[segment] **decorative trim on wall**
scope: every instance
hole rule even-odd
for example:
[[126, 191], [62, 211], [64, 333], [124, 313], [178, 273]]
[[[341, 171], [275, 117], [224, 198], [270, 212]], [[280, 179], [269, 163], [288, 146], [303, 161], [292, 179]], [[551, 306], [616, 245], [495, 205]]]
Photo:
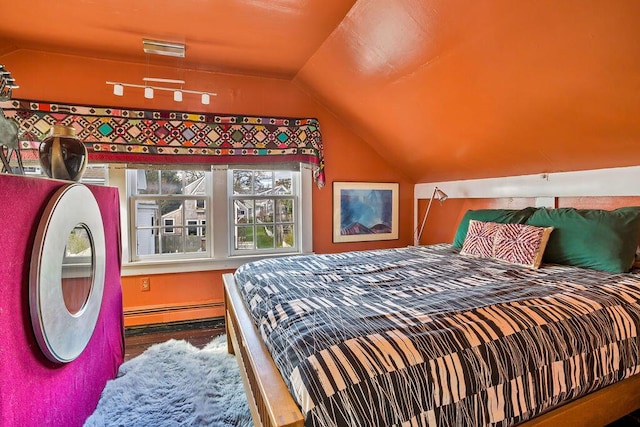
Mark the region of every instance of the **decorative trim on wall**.
[[227, 164], [281, 162], [304, 162], [314, 165], [314, 179], [321, 188], [325, 183], [322, 139], [318, 120], [314, 118], [284, 118], [180, 112], [156, 110], [139, 110], [42, 102], [15, 99], [0, 103], [6, 117], [15, 120], [20, 128], [21, 150], [30, 151], [37, 150], [41, 141], [54, 123], [75, 127], [77, 137], [85, 143], [91, 162], [164, 164], [169, 163], [192, 164]]

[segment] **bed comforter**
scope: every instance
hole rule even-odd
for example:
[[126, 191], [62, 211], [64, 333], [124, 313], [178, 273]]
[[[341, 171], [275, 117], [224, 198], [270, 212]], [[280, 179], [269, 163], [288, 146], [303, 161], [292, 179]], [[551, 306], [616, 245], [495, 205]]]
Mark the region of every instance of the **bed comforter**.
[[234, 275], [251, 314], [289, 389], [302, 410], [306, 426], [507, 426], [517, 424], [559, 405], [640, 372], [640, 274], [612, 274], [573, 267], [550, 265], [534, 270], [491, 260], [460, 256], [451, 244], [263, 260], [241, 266]]

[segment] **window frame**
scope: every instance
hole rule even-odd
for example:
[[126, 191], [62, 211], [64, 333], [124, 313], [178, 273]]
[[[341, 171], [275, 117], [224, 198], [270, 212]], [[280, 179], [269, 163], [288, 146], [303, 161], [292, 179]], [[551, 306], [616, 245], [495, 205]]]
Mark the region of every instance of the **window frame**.
[[175, 223], [175, 219], [173, 218], [164, 218], [162, 227], [160, 228], [161, 232], [161, 236], [163, 234], [176, 234], [175, 231], [176, 226]]
[[[126, 168], [125, 174], [127, 205], [127, 227], [129, 231], [127, 242], [130, 249], [127, 259], [128, 263], [153, 262], [160, 262], [169, 263], [197, 259], [211, 259], [212, 247], [211, 241], [206, 236], [197, 236], [206, 238], [204, 250], [178, 253], [164, 252], [149, 254], [137, 254], [138, 238], [138, 230], [152, 229], [152, 235], [156, 235], [155, 229], [160, 239], [162, 235], [180, 236], [184, 245], [188, 236], [189, 226], [185, 214], [185, 204], [191, 200], [196, 205], [198, 199], [205, 200], [205, 209], [195, 209], [200, 212], [204, 211], [206, 219], [212, 214], [207, 211], [206, 207], [212, 205], [206, 201], [211, 197], [211, 174], [210, 170], [204, 170], [204, 194], [138, 194], [136, 190], [138, 181], [138, 172], [145, 169], [154, 171], [171, 170], [181, 171], [200, 170], [202, 169], [177, 165], [172, 167], [150, 168], [151, 167]], [[181, 201], [182, 216], [183, 218], [182, 225], [176, 225], [175, 218], [163, 218], [161, 223], [149, 226], [136, 225], [136, 202], [145, 201], [168, 200]], [[173, 225], [167, 225], [167, 221], [171, 221]], [[180, 233], [176, 233], [176, 229], [180, 229]]]
[[[232, 270], [249, 261], [288, 255], [297, 255], [313, 253], [313, 188], [315, 184], [313, 180], [313, 166], [300, 162], [300, 202], [297, 213], [304, 220], [300, 223], [301, 229], [298, 234], [300, 251], [274, 254], [240, 254], [232, 257], [229, 252], [228, 225], [227, 171], [229, 167], [237, 167], [237, 165], [215, 165], [204, 168], [200, 165], [171, 165], [170, 169], [197, 169], [211, 171], [210, 187], [207, 191], [206, 205], [209, 210], [204, 223], [206, 236], [210, 250], [209, 256], [196, 258], [187, 256], [183, 258], [141, 259], [132, 259], [131, 235], [134, 231], [129, 220], [131, 206], [127, 176], [128, 171], [134, 169], [148, 168], [149, 165], [108, 164], [108, 175], [109, 185], [119, 188], [121, 212], [120, 218], [122, 239], [122, 262], [121, 275], [125, 276], [221, 270]], [[251, 165], [255, 169], [257, 165]], [[160, 167], [169, 168], [165, 165]]]
[[[229, 207], [228, 215], [229, 219], [228, 224], [228, 235], [229, 255], [232, 257], [237, 256], [268, 255], [286, 253], [300, 253], [301, 242], [302, 218], [299, 212], [301, 190], [301, 172], [292, 168], [264, 168], [259, 165], [245, 166], [234, 166], [228, 167], [227, 178], [228, 205]], [[265, 224], [274, 226], [274, 234], [276, 225], [293, 225], [294, 231], [294, 243], [292, 247], [255, 248], [255, 239], [254, 240], [254, 249], [236, 249], [235, 239], [236, 237], [236, 220], [234, 200], [252, 200], [254, 203], [253, 214], [255, 217], [255, 201], [260, 200], [273, 200], [274, 206], [274, 211], [273, 220]], [[291, 194], [277, 195], [279, 194], [267, 194], [263, 195], [249, 194], [233, 195], [233, 172], [238, 170], [253, 171], [267, 171], [271, 172], [282, 171], [291, 171], [292, 175]], [[288, 200], [293, 199], [293, 221], [276, 221], [276, 217], [275, 210], [277, 206], [277, 200]], [[252, 235], [256, 235], [257, 223], [250, 223], [253, 230]]]

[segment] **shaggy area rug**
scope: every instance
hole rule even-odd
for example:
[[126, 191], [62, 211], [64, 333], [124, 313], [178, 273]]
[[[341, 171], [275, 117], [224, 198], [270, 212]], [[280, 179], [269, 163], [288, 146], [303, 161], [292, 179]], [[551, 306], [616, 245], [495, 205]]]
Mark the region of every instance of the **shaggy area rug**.
[[222, 334], [201, 350], [182, 340], [173, 340], [151, 346], [142, 354], [121, 365], [117, 377], [107, 383], [95, 411], [85, 422], [85, 427], [120, 426], [190, 426], [243, 427], [253, 425], [235, 357], [227, 353], [226, 337]]

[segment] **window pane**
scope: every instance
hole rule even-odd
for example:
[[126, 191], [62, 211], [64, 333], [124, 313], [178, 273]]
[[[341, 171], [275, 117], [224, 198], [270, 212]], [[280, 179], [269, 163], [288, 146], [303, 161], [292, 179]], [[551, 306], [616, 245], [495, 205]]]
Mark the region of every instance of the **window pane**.
[[256, 225], [256, 241], [258, 249], [265, 249], [274, 247], [274, 229], [273, 225], [265, 226], [267, 225]]
[[243, 250], [254, 249], [253, 228], [252, 226], [240, 226], [235, 228], [235, 250]]
[[254, 195], [265, 195], [273, 193], [273, 171], [255, 171], [254, 180]]
[[[230, 239], [234, 239], [232, 246], [232, 252], [246, 252], [263, 253], [296, 251], [298, 242], [296, 238], [298, 225], [296, 220], [297, 214], [294, 210], [294, 206], [299, 202], [299, 198], [297, 182], [301, 172], [289, 170], [234, 169], [230, 168], [227, 176], [232, 179], [233, 193], [230, 197], [229, 202], [232, 208], [231, 233]], [[252, 224], [253, 228], [242, 229]]]
[[255, 201], [255, 223], [273, 223], [274, 217], [274, 200], [270, 199], [260, 199]]
[[[185, 182], [184, 194], [191, 195], [202, 195], [206, 194], [205, 177], [205, 171], [184, 171], [183, 174]], [[204, 209], [204, 200], [199, 200], [203, 205], [199, 207]]]
[[155, 170], [136, 170], [136, 189], [138, 194], [160, 194], [159, 177], [159, 171]]
[[206, 251], [206, 238], [201, 236], [195, 235], [189, 235], [186, 239], [186, 243], [185, 250], [190, 253], [195, 252], [199, 252]]
[[276, 225], [276, 247], [280, 248], [287, 247], [293, 247], [295, 242], [294, 229], [293, 225], [289, 224], [284, 225]]
[[182, 230], [178, 228], [174, 228], [175, 232], [176, 233], [172, 234], [165, 233], [160, 236], [161, 244], [161, 253], [165, 254], [168, 253], [184, 253]]
[[293, 188], [292, 189], [293, 177], [293, 172], [289, 171], [275, 171], [275, 185], [273, 193], [277, 195], [287, 195], [292, 194]]
[[183, 180], [184, 174], [182, 171], [166, 170], [161, 171], [161, 181], [160, 188], [161, 194], [183, 194]]
[[234, 205], [234, 219], [236, 224], [244, 224], [253, 223], [253, 208], [254, 204], [253, 200], [244, 200], [240, 199], [238, 200], [234, 200], [233, 207]]
[[150, 255], [159, 253], [159, 240], [157, 235], [156, 230], [150, 229], [144, 230], [137, 230], [136, 234], [137, 240], [137, 245], [136, 250], [138, 255]]
[[173, 227], [175, 223], [173, 219], [163, 219], [163, 226], [161, 229], [161, 234], [175, 234], [176, 232], [175, 228]]
[[[180, 226], [184, 225], [184, 217], [183, 201], [177, 200], [159, 200], [161, 214], [161, 225], [167, 226], [168, 225]], [[177, 227], [173, 232], [180, 234], [183, 232]]]
[[190, 236], [197, 236], [198, 234], [198, 228], [200, 228], [195, 226], [199, 223], [198, 222], [197, 220], [187, 220], [187, 225], [189, 225], [189, 227], [187, 227], [187, 234]]
[[276, 201], [276, 222], [293, 222], [293, 199], [281, 199]]
[[242, 170], [233, 170], [233, 195], [242, 195], [251, 194], [252, 184], [252, 177], [253, 175], [252, 171]]
[[157, 225], [156, 221], [158, 217], [159, 207], [156, 200], [139, 200], [135, 202], [135, 227], [151, 227]]
[[128, 179], [133, 179], [134, 196], [134, 209], [131, 216], [135, 226], [132, 255], [133, 257], [165, 254], [161, 259], [171, 259], [166, 254], [179, 254], [183, 259], [185, 254], [209, 252], [210, 248], [206, 236], [206, 218], [210, 215], [207, 194], [211, 173], [206, 171], [162, 170], [141, 170], [131, 170], [127, 174]]

